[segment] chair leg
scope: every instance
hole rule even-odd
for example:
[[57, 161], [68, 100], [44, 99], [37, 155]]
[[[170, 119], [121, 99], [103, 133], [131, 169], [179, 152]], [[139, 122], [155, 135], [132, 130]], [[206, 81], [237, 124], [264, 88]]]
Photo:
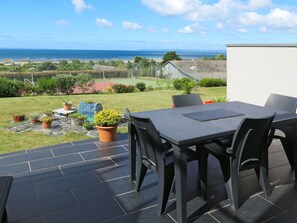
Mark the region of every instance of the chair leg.
[[141, 186], [143, 182], [145, 176], [148, 169], [144, 164], [140, 163], [139, 166], [140, 166], [137, 177], [136, 181], [136, 185], [135, 188], [136, 192], [139, 192]]
[[228, 196], [229, 199], [231, 204], [231, 208], [235, 211], [237, 211], [239, 206], [238, 197], [238, 173], [236, 168], [232, 168], [230, 161], [231, 160], [225, 159], [220, 159], [220, 163], [221, 167], [224, 177], [225, 185]]
[[267, 172], [267, 167], [263, 166], [259, 166], [261, 167], [256, 167], [254, 168], [256, 173], [261, 187], [266, 197], [269, 197], [271, 193], [270, 188], [270, 186], [267, 173], [268, 171]]
[[8, 218], [7, 217], [7, 211], [5, 207], [3, 215], [2, 220], [0, 218], [1, 221], [0, 222], [6, 223]]
[[166, 208], [170, 194], [173, 183], [174, 177], [174, 166], [172, 165], [165, 167], [165, 170], [161, 170], [158, 174], [158, 214], [161, 215], [165, 213]]
[[293, 155], [292, 148], [292, 144], [293, 144], [289, 137], [291, 136], [286, 136], [286, 138], [281, 139], [281, 142], [285, 152], [290, 165], [291, 165], [292, 169], [294, 166]]
[[201, 192], [204, 199], [206, 201], [208, 200], [207, 183], [207, 171], [208, 159], [209, 153], [205, 151], [203, 151], [202, 150], [201, 155], [199, 158], [199, 175], [198, 179], [200, 179], [200, 182]]

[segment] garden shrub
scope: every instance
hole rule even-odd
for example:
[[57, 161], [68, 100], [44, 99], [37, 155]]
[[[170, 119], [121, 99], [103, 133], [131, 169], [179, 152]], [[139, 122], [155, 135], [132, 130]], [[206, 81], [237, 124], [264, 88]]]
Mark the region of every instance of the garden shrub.
[[138, 88], [141, 92], [145, 90], [146, 88], [146, 86], [144, 82], [139, 82], [137, 83], [136, 84], [136, 88]]
[[173, 85], [175, 89], [180, 91], [184, 91], [185, 94], [190, 94], [195, 84], [193, 81], [187, 78], [183, 78], [179, 79], [174, 79], [173, 84]]
[[82, 93], [83, 93], [90, 87], [94, 84], [94, 78], [89, 74], [78, 74], [76, 77], [76, 85], [77, 85], [82, 89]]
[[57, 86], [60, 92], [67, 94], [69, 94], [73, 93], [74, 87], [76, 82], [76, 78], [74, 76], [65, 74], [60, 74], [56, 76]]
[[57, 88], [57, 80], [53, 78], [39, 78], [36, 83], [37, 87], [39, 93], [43, 93], [54, 94], [56, 92]]
[[199, 81], [199, 85], [202, 87], [212, 87], [225, 86], [227, 85], [226, 80], [219, 78], [204, 78]]
[[127, 85], [129, 86], [122, 84], [116, 84], [112, 85], [112, 88], [115, 93], [130, 93], [134, 91], [135, 89], [135, 87], [131, 85]]
[[1, 78], [0, 76], [0, 97], [13, 97], [18, 96], [20, 95], [21, 87], [21, 83], [20, 85], [19, 81], [14, 80], [10, 80], [6, 78]]

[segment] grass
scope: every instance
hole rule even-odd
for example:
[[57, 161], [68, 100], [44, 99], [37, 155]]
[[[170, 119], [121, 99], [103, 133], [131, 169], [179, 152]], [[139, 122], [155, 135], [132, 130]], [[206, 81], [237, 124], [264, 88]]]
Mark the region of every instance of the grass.
[[[123, 114], [126, 107], [128, 107], [132, 113], [133, 112], [165, 108], [170, 108], [172, 104], [171, 99], [171, 95], [182, 93], [174, 90], [158, 90], [154, 91], [122, 94], [97, 94], [75, 95], [70, 95], [69, 98], [76, 107], [80, 101], [92, 101], [101, 103], [104, 108], [114, 109]], [[28, 117], [31, 113], [42, 113], [45, 111], [61, 108], [63, 102], [60, 96], [34, 96], [30, 97], [0, 98], [0, 127], [5, 127], [14, 125], [11, 114], [16, 113], [20, 113], [24, 114]], [[19, 133], [15, 133], [5, 130], [0, 130], [0, 153], [4, 153], [8, 152], [45, 146], [80, 140], [89, 138], [87, 136], [71, 133], [64, 136], [49, 136], [34, 132]], [[216, 97], [222, 97], [226, 96], [226, 87], [218, 87], [214, 88], [198, 88], [198, 92], [201, 96], [203, 100], [210, 100]]]
[[[107, 82], [113, 82], [128, 85], [134, 85], [139, 82], [142, 82], [146, 84], [146, 87], [150, 86], [155, 87], [153, 88], [159, 87], [156, 81], [158, 79], [151, 77], [153, 78], [149, 78], [145, 77], [146, 78], [110, 78], [106, 79]], [[106, 81], [103, 79], [96, 79], [96, 82], [104, 82]], [[163, 84], [159, 84], [163, 87], [167, 86], [166, 85], [165, 83], [161, 83]]]

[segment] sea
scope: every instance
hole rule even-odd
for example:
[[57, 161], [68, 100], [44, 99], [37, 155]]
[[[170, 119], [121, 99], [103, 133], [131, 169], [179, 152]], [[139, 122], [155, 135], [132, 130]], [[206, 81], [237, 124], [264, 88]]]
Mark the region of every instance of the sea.
[[212, 57], [218, 54], [222, 54], [226, 55], [226, 50], [207, 50], [203, 51], [197, 50], [78, 50], [46, 49], [0, 49], [0, 61], [6, 59], [11, 59], [14, 61], [26, 60], [37, 61], [45, 61], [49, 60], [53, 61], [77, 59], [82, 60], [133, 60], [137, 56], [146, 57], [144, 58], [161, 59], [169, 51], [175, 51], [183, 59], [192, 59], [204, 57]]

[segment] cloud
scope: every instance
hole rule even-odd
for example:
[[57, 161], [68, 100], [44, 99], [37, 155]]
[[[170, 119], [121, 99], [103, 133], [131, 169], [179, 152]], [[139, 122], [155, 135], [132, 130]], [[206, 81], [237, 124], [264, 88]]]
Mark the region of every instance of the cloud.
[[163, 27], [162, 30], [162, 32], [167, 33], [169, 32], [169, 29], [165, 27]]
[[244, 33], [248, 33], [248, 32], [245, 28], [241, 28], [237, 30], [239, 31], [237, 32]]
[[125, 29], [130, 29], [135, 30], [144, 28], [143, 27], [143, 26], [135, 22], [125, 21], [122, 22], [122, 27]]
[[149, 27], [148, 26], [147, 31], [151, 33], [155, 33], [160, 32], [154, 27]]
[[113, 25], [114, 24], [110, 21], [109, 21], [105, 18], [98, 18], [96, 19], [96, 23], [99, 27], [100, 26], [112, 27]]
[[186, 34], [190, 33], [194, 33], [195, 32], [190, 25], [188, 25], [182, 28], [183, 29], [178, 29], [177, 32], [182, 33], [186, 33]]
[[85, 10], [88, 9], [92, 9], [92, 6], [88, 4], [83, 0], [71, 0], [71, 3], [74, 5], [75, 9], [76, 12], [80, 13]]
[[66, 20], [62, 19], [58, 20], [55, 22], [56, 25], [61, 26], [68, 26], [69, 24], [70, 23]]
[[216, 28], [221, 29], [225, 28], [224, 27], [224, 24], [222, 22], [218, 22], [216, 25]]

